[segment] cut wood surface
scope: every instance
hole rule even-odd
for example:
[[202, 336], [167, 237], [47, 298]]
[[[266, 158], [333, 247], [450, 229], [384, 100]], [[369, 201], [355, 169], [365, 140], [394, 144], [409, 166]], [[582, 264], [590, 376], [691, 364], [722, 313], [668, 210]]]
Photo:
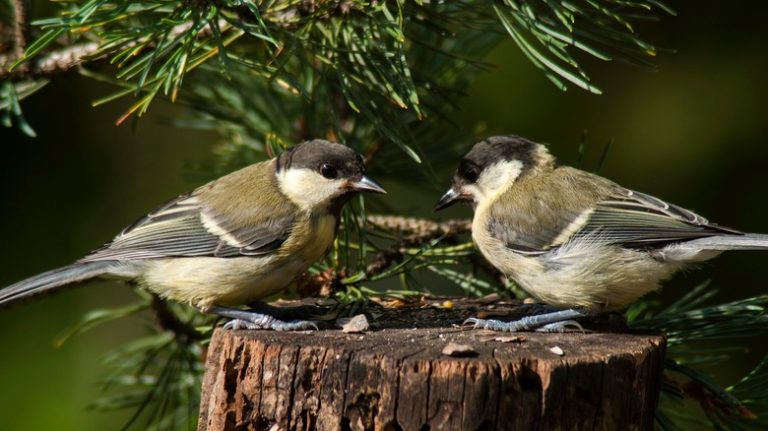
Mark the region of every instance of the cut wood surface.
[[456, 325], [471, 315], [508, 312], [512, 304], [455, 299], [424, 299], [422, 305], [366, 308], [372, 328], [364, 333], [346, 333], [334, 328], [310, 332], [236, 331], [216, 330], [209, 349], [201, 403], [199, 430], [258, 430], [262, 429], [335, 430], [498, 430], [598, 430], [651, 429], [662, 376], [665, 342], [663, 335], [604, 331], [598, 327], [591, 330], [556, 334], [526, 333], [511, 334], [469, 329]]

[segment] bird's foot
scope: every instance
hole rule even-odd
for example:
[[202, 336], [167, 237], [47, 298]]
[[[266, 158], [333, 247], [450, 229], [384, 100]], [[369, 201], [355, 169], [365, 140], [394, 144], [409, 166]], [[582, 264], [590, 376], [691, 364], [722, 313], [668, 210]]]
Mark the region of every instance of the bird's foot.
[[485, 329], [502, 332], [536, 331], [539, 332], [563, 332], [569, 328], [576, 328], [583, 330], [582, 326], [573, 319], [587, 316], [581, 311], [570, 309], [548, 313], [529, 316], [527, 316], [517, 320], [508, 322], [492, 319], [486, 319], [470, 318], [465, 321], [464, 325], [471, 326], [476, 329]]
[[236, 319], [231, 320], [222, 326], [223, 328], [229, 330], [236, 330], [243, 329], [254, 330], [261, 329], [281, 331], [291, 331], [314, 330], [319, 330], [315, 322], [298, 320], [290, 321], [282, 321], [266, 315], [261, 315], [265, 319], [258, 319], [257, 317], [258, 322], [252, 320]]
[[563, 320], [565, 321], [556, 322], [544, 325], [540, 327], [535, 329], [536, 332], [551, 333], [561, 333], [565, 332], [570, 329], [578, 330], [584, 333], [584, 328], [578, 321], [574, 320]]
[[221, 307], [214, 306], [209, 308], [207, 312], [232, 319], [224, 325], [224, 329], [232, 330], [245, 329], [253, 330], [258, 329], [282, 331], [318, 330], [318, 326], [314, 322], [302, 320], [283, 321], [267, 314], [252, 311]]

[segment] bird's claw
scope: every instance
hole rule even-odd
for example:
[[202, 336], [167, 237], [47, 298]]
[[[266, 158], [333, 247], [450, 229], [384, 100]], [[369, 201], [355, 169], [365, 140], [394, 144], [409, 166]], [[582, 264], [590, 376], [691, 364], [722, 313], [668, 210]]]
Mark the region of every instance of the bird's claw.
[[582, 325], [572, 318], [584, 317], [583, 313], [575, 310], [564, 310], [550, 313], [526, 316], [516, 320], [508, 322], [492, 319], [488, 319], [470, 318], [464, 321], [463, 325], [472, 327], [476, 329], [484, 329], [502, 332], [534, 331], [541, 332], [564, 332], [570, 328], [574, 328], [584, 331]]
[[540, 327], [535, 329], [536, 332], [551, 333], [561, 333], [565, 332], [569, 329], [575, 329], [584, 332], [583, 326], [578, 322], [574, 320], [566, 320], [564, 321], [556, 322], [544, 325]]
[[222, 327], [227, 330], [235, 330], [244, 329], [253, 330], [260, 329], [282, 331], [318, 330], [318, 326], [314, 322], [301, 320], [283, 321], [265, 313], [249, 310], [243, 310], [219, 306], [211, 306], [205, 310], [206, 313], [218, 315], [227, 318], [232, 319]]
[[230, 330], [236, 330], [247, 329], [251, 330], [256, 329], [262, 329], [257, 325], [248, 321], [240, 319], [234, 319], [227, 322], [223, 325], [223, 329]]
[[522, 319], [517, 321], [507, 322], [499, 321], [501, 320], [490, 319], [468, 318], [463, 322], [463, 326], [470, 326], [475, 329], [484, 329], [502, 332], [515, 332], [528, 330], [530, 329], [523, 324]]
[[222, 328], [229, 330], [238, 330], [242, 329], [253, 330], [260, 330], [258, 329], [281, 331], [293, 331], [314, 330], [318, 330], [318, 326], [314, 322], [301, 320], [289, 321], [283, 321], [267, 316], [270, 319], [256, 319], [252, 320], [238, 319], [233, 319], [226, 323]]
[[272, 325], [271, 329], [279, 331], [294, 331], [313, 330], [317, 330], [319, 329], [316, 323], [311, 321], [296, 320], [284, 322], [278, 320]]

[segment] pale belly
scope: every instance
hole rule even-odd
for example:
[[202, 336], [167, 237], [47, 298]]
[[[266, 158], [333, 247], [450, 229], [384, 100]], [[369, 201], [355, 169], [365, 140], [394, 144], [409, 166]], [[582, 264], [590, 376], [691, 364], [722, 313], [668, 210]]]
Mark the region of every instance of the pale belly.
[[287, 287], [290, 283], [324, 255], [333, 242], [335, 231], [335, 221], [331, 216], [319, 219], [312, 230], [289, 238], [291, 254], [260, 257], [216, 258], [212, 257], [193, 257], [156, 260], [143, 263], [143, 274], [139, 280], [141, 285], [163, 297], [202, 308], [214, 305], [244, 305], [272, 295]]
[[532, 296], [550, 305], [560, 308], [582, 308], [597, 311], [614, 311], [623, 310], [645, 294], [658, 289], [659, 283], [674, 274], [683, 265], [658, 261], [644, 252], [626, 249], [616, 246], [601, 246], [597, 247], [580, 245], [573, 247], [563, 246], [558, 251], [537, 255], [526, 255], [513, 252], [500, 241], [490, 238], [486, 232], [477, 229], [473, 234], [476, 245], [489, 262], [509, 277]]

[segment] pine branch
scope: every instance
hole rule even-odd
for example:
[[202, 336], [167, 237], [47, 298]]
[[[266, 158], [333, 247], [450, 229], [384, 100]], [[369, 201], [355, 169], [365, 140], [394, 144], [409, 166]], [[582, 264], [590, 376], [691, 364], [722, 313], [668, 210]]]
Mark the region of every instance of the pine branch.
[[200, 332], [192, 326], [182, 320], [174, 313], [172, 308], [159, 296], [152, 293], [151, 306], [159, 326], [164, 330], [169, 331], [192, 342], [202, 340], [206, 337]]
[[[655, 17], [655, 10], [670, 11], [657, 1], [618, 2], [614, 0], [534, 1], [513, 0], [486, 2], [375, 2], [357, 1], [309, 2], [294, 0], [261, 3], [251, 0], [196, 1], [184, 3], [117, 0], [101, 0], [84, 2], [67, 2], [56, 17], [34, 22], [43, 32], [26, 49], [23, 63], [17, 63], [17, 54], [0, 59], [3, 70], [16, 63], [14, 72], [0, 72], [13, 80], [52, 75], [91, 60], [105, 58], [118, 67], [115, 83], [123, 89], [106, 100], [133, 95], [137, 100], [120, 120], [144, 113], [159, 94], [176, 101], [186, 75], [210, 63], [217, 64], [216, 72], [227, 78], [235, 68], [243, 68], [255, 79], [277, 86], [307, 102], [325, 94], [329, 97], [341, 96], [354, 117], [373, 125], [379, 133], [418, 162], [423, 154], [408, 137], [413, 131], [402, 127], [431, 115], [445, 119], [445, 107], [454, 104], [456, 86], [436, 78], [450, 75], [429, 73], [429, 62], [454, 67], [481, 66], [479, 57], [501, 40], [499, 30], [503, 28], [528, 57], [564, 90], [563, 79], [593, 92], [599, 91], [581, 68], [572, 49], [606, 60], [614, 59], [643, 64], [656, 50], [636, 36], [631, 22]], [[69, 45], [82, 38], [99, 45], [97, 50], [74, 50], [63, 55], [51, 54], [64, 35], [70, 35]], [[486, 36], [480, 49], [455, 49], [475, 33]], [[35, 57], [48, 55], [52, 58], [35, 61]], [[174, 31], [179, 26], [186, 26], [186, 32]], [[407, 116], [396, 111], [406, 110]]]
[[463, 234], [469, 233], [471, 229], [471, 220], [467, 219], [457, 220], [452, 220], [440, 222], [428, 219], [399, 216], [375, 215], [369, 215], [367, 219], [368, 222], [382, 229], [395, 232], [409, 236], [411, 241], [415, 243], [422, 243], [426, 240], [435, 238], [441, 236], [448, 238]]
[[[725, 365], [729, 363], [730, 355], [744, 350], [739, 342], [746, 337], [764, 336], [768, 331], [768, 294], [711, 306], [702, 305], [716, 295], [716, 291], [705, 282], [664, 310], [654, 315], [649, 312], [631, 322], [632, 328], [662, 330], [668, 337], [668, 346], [665, 383], [662, 393], [662, 402], [657, 415], [663, 430], [677, 425], [690, 424], [704, 418], [713, 429], [745, 430], [750, 429], [764, 429], [768, 422], [768, 392], [763, 384], [768, 381], [768, 356], [738, 383], [728, 387], [723, 386], [700, 368], [704, 365]], [[680, 400], [693, 400], [700, 408], [699, 415], [681, 414]], [[703, 341], [717, 340], [717, 344], [701, 345]]]
[[11, 69], [13, 65], [20, 57], [16, 55], [10, 55], [0, 56], [0, 80], [10, 79], [16, 81], [24, 81], [57, 75], [68, 71], [87, 62], [105, 58], [105, 54], [94, 56], [99, 50], [99, 43], [91, 42], [61, 48], [55, 51], [51, 51], [15, 68]]
[[13, 22], [14, 56], [18, 59], [23, 57], [27, 45], [29, 30], [27, 3], [27, 0], [11, 0], [14, 14]]

